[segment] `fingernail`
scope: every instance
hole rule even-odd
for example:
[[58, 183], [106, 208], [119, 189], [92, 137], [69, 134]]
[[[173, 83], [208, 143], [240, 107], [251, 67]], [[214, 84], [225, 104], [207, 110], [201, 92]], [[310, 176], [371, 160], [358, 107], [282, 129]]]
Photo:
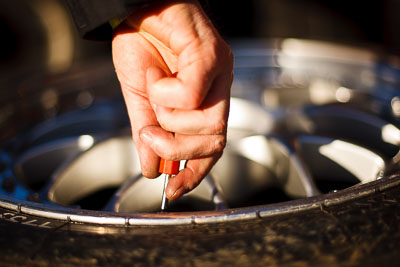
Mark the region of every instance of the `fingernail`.
[[147, 132], [143, 132], [140, 135], [141, 142], [142, 141], [146, 144], [151, 144], [153, 140], [151, 134]]
[[176, 197], [177, 196], [181, 194], [185, 189], [183, 186], [181, 186], [172, 193], [174, 194], [169, 193], [171, 192], [171, 190], [167, 191], [167, 195], [168, 199], [174, 200]]

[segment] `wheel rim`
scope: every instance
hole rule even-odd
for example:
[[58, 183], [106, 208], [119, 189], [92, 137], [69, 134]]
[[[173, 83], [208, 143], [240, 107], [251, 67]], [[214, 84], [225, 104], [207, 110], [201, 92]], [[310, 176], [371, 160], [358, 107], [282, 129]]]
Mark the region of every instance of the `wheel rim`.
[[[377, 63], [373, 53], [327, 44], [296, 40], [287, 40], [278, 44], [258, 42], [232, 44], [236, 55], [236, 76], [232, 90], [228, 143], [224, 155], [198, 188], [173, 204], [170, 212], [162, 213], [158, 211], [161, 198], [162, 179], [147, 180], [141, 176], [135, 149], [130, 137], [129, 124], [117, 86], [113, 84], [111, 89], [103, 84], [104, 79], [114, 81], [115, 77], [105, 78], [110, 71], [109, 66], [97, 69], [97, 74], [89, 75], [91, 83], [81, 86], [82, 77], [65, 76], [40, 85], [40, 94], [25, 93], [22, 97], [12, 99], [19, 109], [11, 110], [3, 121], [4, 128], [17, 118], [25, 118], [14, 126], [15, 132], [3, 137], [2, 162], [2, 190], [0, 207], [21, 214], [65, 222], [73, 222], [116, 226], [198, 224], [257, 219], [273, 215], [316, 208], [322, 205], [333, 205], [372, 193], [379, 189], [398, 185], [396, 166], [400, 132], [396, 109], [398, 94], [395, 87], [400, 73], [392, 66]], [[333, 48], [339, 54], [325, 52]], [[98, 81], [92, 77], [96, 75], [103, 78]], [[305, 53], [311, 47], [313, 54]]]

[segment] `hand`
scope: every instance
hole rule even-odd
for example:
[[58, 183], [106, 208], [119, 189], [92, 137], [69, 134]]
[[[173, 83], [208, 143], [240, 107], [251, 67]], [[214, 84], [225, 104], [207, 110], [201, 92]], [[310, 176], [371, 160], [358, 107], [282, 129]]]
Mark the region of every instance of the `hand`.
[[116, 71], [126, 103], [132, 127], [132, 135], [138, 151], [143, 175], [150, 178], [157, 177], [160, 157], [170, 160], [188, 160], [185, 168], [176, 176], [170, 179], [166, 192], [169, 199], [175, 199], [196, 187], [219, 158], [226, 143], [226, 133], [229, 108], [230, 91], [233, 75], [233, 58], [230, 49], [220, 36], [196, 1], [187, 1], [183, 2], [174, 2], [132, 14], [117, 28], [113, 40], [113, 58]]

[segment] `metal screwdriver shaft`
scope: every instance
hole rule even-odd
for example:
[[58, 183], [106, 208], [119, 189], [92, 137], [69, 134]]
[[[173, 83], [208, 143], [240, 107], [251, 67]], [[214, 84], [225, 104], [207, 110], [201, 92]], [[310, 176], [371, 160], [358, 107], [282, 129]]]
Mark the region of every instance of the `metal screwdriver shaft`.
[[168, 200], [166, 196], [166, 188], [168, 184], [168, 181], [170, 177], [170, 175], [165, 174], [163, 175], [164, 177], [164, 183], [162, 196], [161, 211], [165, 211], [168, 207]]
[[172, 161], [161, 158], [159, 169], [159, 172], [164, 174], [164, 183], [162, 196], [161, 207], [161, 211], [166, 211], [168, 204], [168, 200], [166, 196], [166, 189], [168, 184], [169, 178], [170, 178], [175, 175], [179, 172], [179, 168], [180, 162], [178, 161]]

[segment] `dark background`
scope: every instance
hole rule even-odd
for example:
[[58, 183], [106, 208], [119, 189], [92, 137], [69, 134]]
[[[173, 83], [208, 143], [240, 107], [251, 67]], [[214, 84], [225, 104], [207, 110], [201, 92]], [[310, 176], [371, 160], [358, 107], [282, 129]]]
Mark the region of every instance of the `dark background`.
[[[400, 35], [397, 30], [400, 26], [400, 1], [396, 0], [353, 1], [325, 0], [204, 0], [204, 8], [222, 35], [225, 39], [240, 38], [301, 38], [319, 40], [356, 45], [378, 46], [388, 53], [400, 55]], [[63, 0], [14, 0], [12, 1], [0, 1], [0, 30], [1, 34], [0, 57], [0, 85], [13, 83], [28, 75], [46, 72], [56, 73], [65, 72], [77, 65], [103, 57], [111, 57], [110, 42], [101, 42], [82, 40], [78, 35]], [[68, 37], [73, 50], [69, 57], [62, 62], [51, 65], [48, 61], [51, 44], [60, 36]], [[51, 8], [58, 7], [64, 10], [64, 15], [49, 18], [48, 14], [55, 14]], [[57, 53], [67, 53], [62, 44], [58, 44]], [[67, 30], [60, 30], [54, 26], [67, 25]]]
[[400, 24], [400, 1], [394, 0], [356, 1], [326, 0], [257, 0], [235, 1], [220, 0], [218, 1], [208, 1], [208, 13], [223, 36], [228, 38], [237, 37], [260, 37], [265, 38], [288, 37], [314, 39], [344, 43], [357, 44], [361, 45], [367, 43], [382, 46], [388, 52], [400, 54], [400, 38], [398, 31]]

